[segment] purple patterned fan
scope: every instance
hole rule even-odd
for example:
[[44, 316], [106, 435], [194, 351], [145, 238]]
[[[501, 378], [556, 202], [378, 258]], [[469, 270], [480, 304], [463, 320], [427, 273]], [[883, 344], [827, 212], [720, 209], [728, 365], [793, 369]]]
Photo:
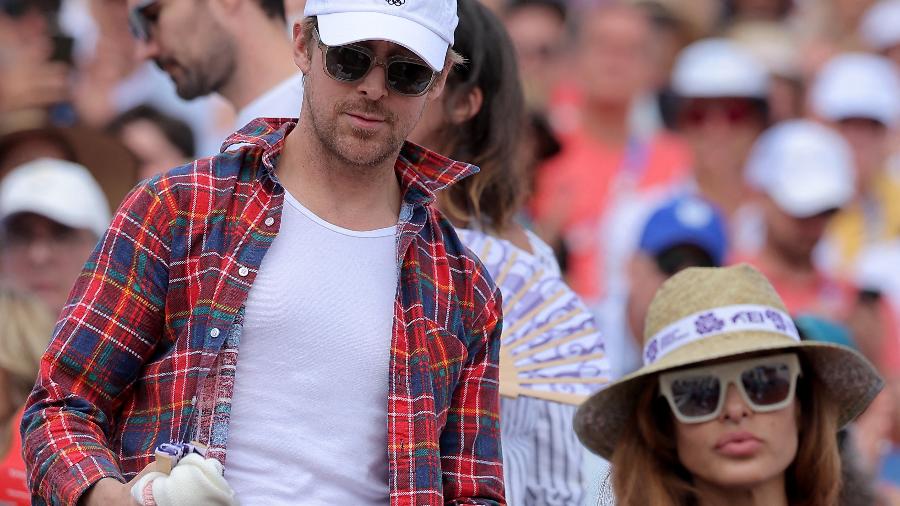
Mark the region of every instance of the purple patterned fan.
[[500, 393], [506, 397], [528, 396], [569, 404], [578, 404], [609, 381], [609, 363], [604, 351], [603, 341], [591, 315], [577, 296], [562, 280], [554, 270], [544, 267], [539, 259], [505, 241], [496, 239], [479, 232], [466, 230], [459, 234], [468, 247], [477, 254], [492, 276], [502, 292], [504, 326], [502, 336], [500, 371]]

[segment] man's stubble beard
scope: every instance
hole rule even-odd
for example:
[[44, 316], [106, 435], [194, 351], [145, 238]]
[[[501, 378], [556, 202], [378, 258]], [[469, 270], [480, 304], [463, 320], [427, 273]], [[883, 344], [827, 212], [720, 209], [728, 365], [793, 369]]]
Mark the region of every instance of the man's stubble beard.
[[192, 64], [184, 65], [173, 58], [161, 59], [156, 64], [161, 68], [167, 64], [176, 64], [181, 70], [181, 77], [177, 80], [170, 74], [176, 89], [177, 95], [184, 100], [190, 100], [221, 91], [236, 72], [237, 63], [236, 58], [235, 42], [222, 32], [220, 32], [211, 46], [218, 49], [210, 58], [197, 58]]
[[[332, 118], [322, 119], [311, 102], [308, 110], [313, 130], [325, 150], [340, 162], [352, 166], [363, 168], [370, 168], [379, 166], [397, 155], [405, 140], [405, 136], [400, 134], [396, 116], [377, 103], [364, 100], [357, 104], [346, 102], [338, 102], [332, 109]], [[339, 135], [348, 133], [351, 138], [364, 141], [373, 139], [378, 133], [350, 127], [349, 132], [338, 132], [338, 119], [343, 114], [350, 111], [376, 114], [384, 117], [388, 127], [388, 136], [384, 141], [374, 143], [371, 150], [360, 149], [354, 154], [349, 147], [341, 144]], [[312, 94], [307, 92], [304, 100], [312, 100]]]

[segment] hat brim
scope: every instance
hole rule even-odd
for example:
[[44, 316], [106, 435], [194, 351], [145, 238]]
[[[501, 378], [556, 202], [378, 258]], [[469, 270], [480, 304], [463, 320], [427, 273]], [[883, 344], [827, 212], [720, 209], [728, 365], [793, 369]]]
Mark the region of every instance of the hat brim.
[[369, 40], [383, 40], [398, 44], [408, 49], [427, 62], [434, 71], [439, 72], [444, 68], [449, 43], [427, 27], [406, 18], [378, 12], [342, 12], [317, 15], [318, 30], [323, 43], [330, 46], [349, 44]]
[[716, 349], [703, 353], [701, 358], [690, 358], [686, 354], [674, 360], [664, 360], [643, 368], [611, 384], [582, 403], [575, 415], [574, 428], [581, 441], [589, 450], [611, 461], [616, 446], [627, 424], [632, 423], [632, 417], [641, 392], [661, 372], [718, 359], [770, 351], [798, 350], [807, 359], [815, 374], [838, 408], [838, 425], [842, 427], [857, 417], [883, 388], [884, 382], [869, 361], [856, 351], [839, 345], [815, 342], [792, 342], [766, 339], [762, 342], [748, 346], [761, 336], [755, 332], [735, 332], [716, 342]]

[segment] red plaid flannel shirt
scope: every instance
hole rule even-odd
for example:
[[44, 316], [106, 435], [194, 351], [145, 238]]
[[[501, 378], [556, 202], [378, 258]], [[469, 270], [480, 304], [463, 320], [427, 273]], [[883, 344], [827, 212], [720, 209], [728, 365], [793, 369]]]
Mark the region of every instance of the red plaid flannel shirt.
[[[236, 363], [243, 306], [264, 254], [278, 232], [285, 193], [272, 172], [293, 122], [258, 120], [226, 140], [227, 150], [141, 184], [127, 197], [79, 277], [43, 360], [37, 384], [28, 402], [21, 430], [35, 504], [74, 504], [89, 486], [105, 476], [127, 481], [150, 463], [158, 443], [186, 440], [199, 434], [212, 446], [212, 454], [224, 462], [230, 404], [222, 395], [230, 392]], [[398, 257], [402, 277], [395, 305], [387, 410], [389, 486], [391, 505], [504, 504], [497, 384], [501, 323], [499, 293], [477, 259], [463, 247], [449, 222], [430, 206], [437, 191], [478, 170], [407, 143], [395, 166], [404, 194], [398, 231]]]

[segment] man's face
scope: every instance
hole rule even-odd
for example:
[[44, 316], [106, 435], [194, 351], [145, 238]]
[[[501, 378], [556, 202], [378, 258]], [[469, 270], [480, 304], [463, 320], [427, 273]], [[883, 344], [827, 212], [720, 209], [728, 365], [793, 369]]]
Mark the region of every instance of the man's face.
[[835, 214], [835, 210], [826, 211], [810, 217], [800, 218], [795, 217], [782, 210], [770, 197], [764, 196], [763, 203], [767, 240], [774, 251], [791, 263], [806, 263], [811, 259], [814, 249], [824, 235], [827, 225]]
[[527, 98], [538, 105], [543, 106], [553, 86], [559, 78], [559, 66], [564, 48], [565, 26], [561, 19], [550, 8], [537, 5], [520, 7], [505, 17], [504, 22], [515, 47], [518, 58], [520, 75], [524, 85]]
[[696, 98], [686, 100], [679, 113], [678, 123], [680, 132], [691, 146], [695, 157], [696, 169], [700, 172], [712, 171], [716, 172], [727, 171], [738, 181], [742, 180], [741, 173], [747, 156], [753, 144], [765, 126], [764, 118], [751, 100], [740, 98]]
[[21, 213], [8, 218], [0, 231], [0, 273], [5, 281], [22, 290], [34, 294], [43, 300], [51, 310], [58, 314], [66, 302], [69, 293], [97, 241], [95, 235], [90, 231], [70, 228], [39, 215], [30, 213]]
[[[207, 0], [159, 0], [140, 10], [150, 26], [148, 41], [138, 43], [139, 53], [142, 58], [152, 60], [171, 77], [181, 98], [189, 100], [221, 90], [228, 82], [237, 67], [235, 44], [227, 30], [218, 19], [215, 11], [211, 9]], [[129, 6], [133, 7], [137, 0], [129, 0]]]
[[652, 56], [652, 41], [650, 24], [640, 12], [631, 7], [603, 8], [588, 16], [585, 21], [578, 39], [577, 58], [577, 67], [580, 72], [585, 94], [590, 102], [608, 104], [627, 105], [639, 94], [649, 87], [652, 74], [649, 63]]
[[[314, 36], [308, 49], [302, 41], [298, 43], [299, 31], [295, 30], [295, 61], [306, 77], [300, 127], [311, 129], [325, 150], [342, 162], [354, 166], [376, 166], [395, 156], [421, 117], [427, 103], [438, 98], [443, 88], [445, 76], [438, 77], [426, 95], [415, 97], [400, 95], [386, 86], [384, 65], [376, 65], [362, 78], [351, 83], [335, 80], [324, 71], [323, 54]], [[417, 58], [412, 52], [396, 44], [383, 41], [366, 41], [356, 44], [367, 49], [375, 55], [379, 62], [393, 56]]]

